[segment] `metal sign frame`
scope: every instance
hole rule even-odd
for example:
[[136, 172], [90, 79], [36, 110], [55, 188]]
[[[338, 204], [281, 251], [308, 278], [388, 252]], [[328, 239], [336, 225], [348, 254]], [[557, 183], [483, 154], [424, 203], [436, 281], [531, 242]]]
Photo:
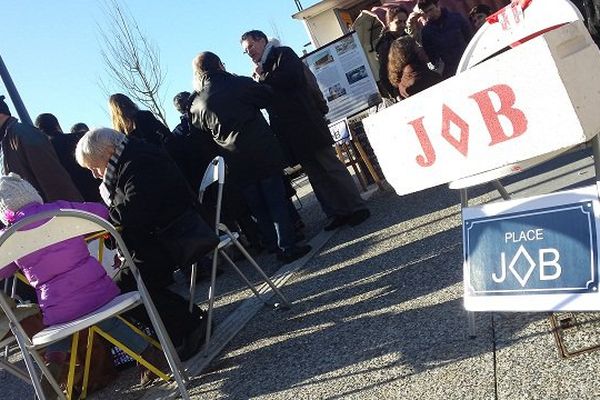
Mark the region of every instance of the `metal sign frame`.
[[[600, 310], [598, 239], [600, 235], [600, 204], [597, 185], [568, 191], [522, 199], [493, 203], [477, 207], [463, 209], [463, 242], [464, 300], [465, 308], [470, 311], [563, 311]], [[574, 222], [565, 224], [565, 219]]]

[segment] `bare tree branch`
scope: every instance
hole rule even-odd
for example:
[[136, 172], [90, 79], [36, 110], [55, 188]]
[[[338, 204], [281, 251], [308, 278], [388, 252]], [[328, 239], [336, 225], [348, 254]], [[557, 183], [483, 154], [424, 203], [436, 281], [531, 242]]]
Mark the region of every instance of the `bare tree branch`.
[[159, 49], [146, 36], [136, 21], [126, 9], [120, 5], [119, 0], [104, 0], [104, 12], [108, 21], [105, 27], [99, 25], [98, 29], [101, 40], [101, 54], [105, 68], [111, 80], [134, 100], [152, 111], [163, 123], [167, 125], [161, 92], [166, 74], [161, 68]]

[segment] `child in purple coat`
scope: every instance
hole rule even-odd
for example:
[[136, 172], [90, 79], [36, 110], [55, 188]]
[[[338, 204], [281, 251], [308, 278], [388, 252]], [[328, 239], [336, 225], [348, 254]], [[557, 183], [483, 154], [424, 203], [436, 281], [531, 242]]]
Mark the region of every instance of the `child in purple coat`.
[[[119, 295], [119, 289], [107, 274], [103, 266], [90, 253], [83, 237], [76, 237], [52, 245], [23, 257], [0, 271], [0, 279], [8, 277], [20, 270], [35, 290], [45, 325], [50, 326], [79, 318], [101, 307]], [[61, 200], [44, 204], [42, 199], [33, 186], [13, 172], [6, 176], [0, 176], [0, 220], [7, 226], [27, 217], [46, 211], [62, 209], [72, 209], [90, 212], [104, 218], [108, 218], [108, 210], [104, 205], [97, 203], [76, 203]], [[152, 353], [153, 348], [148, 346], [147, 342], [128, 328], [122, 321], [114, 318], [102, 322], [99, 326], [138, 354], [145, 352]], [[68, 340], [49, 346], [48, 352], [55, 353], [69, 349]], [[141, 378], [144, 384], [153, 377], [143, 370]], [[149, 354], [151, 362], [156, 361], [156, 354]], [[39, 221], [36, 226], [43, 224]]]

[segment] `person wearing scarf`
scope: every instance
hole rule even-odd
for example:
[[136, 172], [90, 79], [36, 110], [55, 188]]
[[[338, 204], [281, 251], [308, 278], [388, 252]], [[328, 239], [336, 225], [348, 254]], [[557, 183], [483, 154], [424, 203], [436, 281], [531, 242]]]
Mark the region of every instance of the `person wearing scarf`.
[[[198, 351], [204, 337], [205, 322], [204, 313], [198, 306], [190, 314], [187, 299], [167, 289], [173, 281], [172, 272], [179, 267], [169, 256], [156, 232], [168, 226], [191, 208], [196, 207], [196, 200], [181, 172], [163, 148], [136, 138], [129, 138], [122, 133], [109, 128], [98, 128], [86, 133], [77, 144], [75, 155], [79, 164], [91, 170], [94, 176], [103, 180], [100, 190], [103, 199], [109, 207], [110, 220], [122, 228], [121, 235], [133, 257], [146, 286], [171, 339], [183, 362]], [[122, 292], [137, 290], [137, 285], [128, 267], [120, 269], [115, 280]], [[142, 307], [138, 307], [130, 315], [135, 319], [149, 325], [149, 319]]]
[[255, 29], [243, 34], [241, 38], [242, 47], [255, 64], [254, 75], [259, 83], [269, 86], [273, 91], [273, 100], [266, 106], [272, 130], [279, 139], [287, 156], [289, 165], [293, 166], [299, 163], [307, 175], [316, 196], [324, 212], [331, 220], [324, 229], [331, 230], [347, 225], [352, 226], [360, 224], [371, 215], [366, 207], [351, 176], [344, 165], [337, 157], [332, 147], [333, 141], [323, 111], [316, 102], [307, 78], [307, 67], [290, 47], [278, 46], [276, 42], [269, 41], [264, 33]]

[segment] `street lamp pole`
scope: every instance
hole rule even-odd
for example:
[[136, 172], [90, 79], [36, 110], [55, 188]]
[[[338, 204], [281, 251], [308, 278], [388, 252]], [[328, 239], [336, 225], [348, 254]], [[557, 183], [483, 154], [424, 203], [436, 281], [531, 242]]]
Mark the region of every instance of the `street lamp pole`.
[[0, 55], [0, 76], [7, 90], [8, 94], [21, 122], [26, 124], [33, 125], [30, 117], [13, 82], [7, 69]]

